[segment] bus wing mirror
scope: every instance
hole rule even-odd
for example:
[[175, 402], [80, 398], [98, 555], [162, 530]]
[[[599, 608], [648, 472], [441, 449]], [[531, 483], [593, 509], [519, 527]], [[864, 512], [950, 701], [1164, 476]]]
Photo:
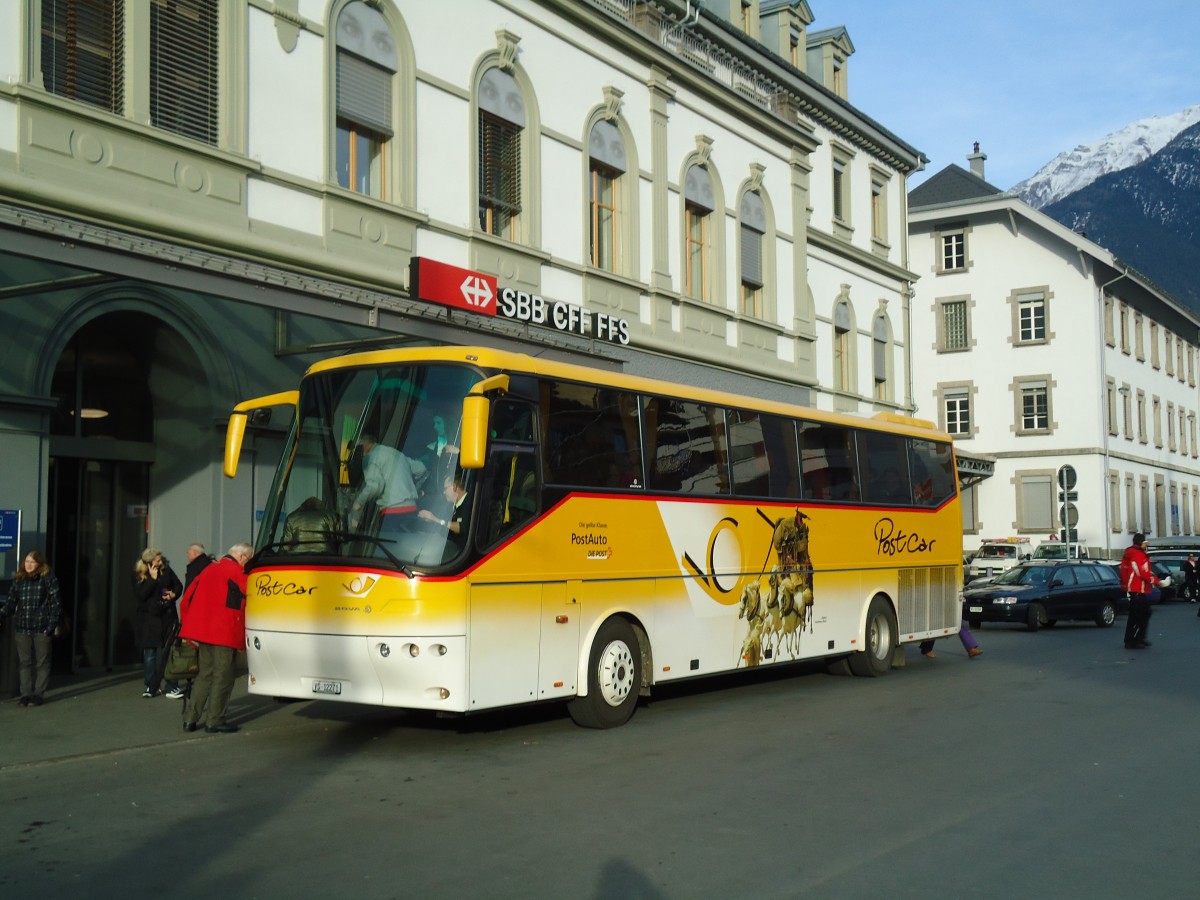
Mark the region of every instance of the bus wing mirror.
[[235, 478], [247, 422], [260, 427], [270, 422], [271, 414], [269, 407], [283, 405], [297, 408], [299, 392], [294, 390], [260, 397], [237, 404], [230, 416], [227, 427], [223, 470], [226, 477]]
[[477, 383], [463, 400], [462, 430], [460, 444], [459, 465], [465, 470], [482, 468], [485, 460], [490, 427], [490, 401], [488, 392], [507, 393], [509, 386], [509, 377], [505, 375], [497, 375]]

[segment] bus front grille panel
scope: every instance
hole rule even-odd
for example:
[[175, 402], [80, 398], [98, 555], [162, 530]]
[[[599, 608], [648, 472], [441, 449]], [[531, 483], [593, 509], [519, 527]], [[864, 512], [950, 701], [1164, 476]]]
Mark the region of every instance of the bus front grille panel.
[[953, 567], [902, 568], [898, 574], [897, 623], [901, 634], [909, 634], [947, 628], [958, 628], [960, 616], [958, 574]]

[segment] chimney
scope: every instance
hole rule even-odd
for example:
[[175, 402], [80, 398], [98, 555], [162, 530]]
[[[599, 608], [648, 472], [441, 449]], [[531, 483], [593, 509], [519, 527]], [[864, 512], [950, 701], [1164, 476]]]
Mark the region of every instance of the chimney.
[[985, 178], [984, 169], [984, 164], [987, 158], [986, 154], [980, 151], [980, 147], [979, 142], [975, 142], [973, 146], [973, 153], [967, 157], [970, 167], [971, 173], [982, 180]]

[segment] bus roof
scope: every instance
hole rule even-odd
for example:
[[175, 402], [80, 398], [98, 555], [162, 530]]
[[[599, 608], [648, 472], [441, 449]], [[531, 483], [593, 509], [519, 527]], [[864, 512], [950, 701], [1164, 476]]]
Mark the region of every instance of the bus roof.
[[802, 415], [806, 418], [849, 426], [874, 428], [921, 437], [936, 437], [947, 441], [951, 438], [929, 421], [883, 412], [869, 418], [851, 414], [831, 412], [754, 397], [675, 383], [484, 347], [450, 346], [374, 350], [333, 357], [311, 364], [304, 377], [341, 369], [421, 362], [467, 363], [493, 373], [524, 374], [609, 386], [645, 394], [658, 394], [689, 399], [699, 402], [789, 416]]

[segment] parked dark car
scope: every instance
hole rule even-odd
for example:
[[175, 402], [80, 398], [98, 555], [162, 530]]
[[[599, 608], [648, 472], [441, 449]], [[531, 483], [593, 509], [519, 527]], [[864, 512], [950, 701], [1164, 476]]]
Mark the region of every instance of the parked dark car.
[[[1154, 554], [1148, 554], [1150, 558], [1152, 571], [1159, 580], [1159, 585], [1152, 590], [1149, 596], [1152, 603], [1158, 603], [1174, 599], [1177, 595], [1177, 591], [1182, 589], [1184, 583], [1181, 573], [1178, 578], [1175, 573], [1166, 562], [1160, 559]], [[1106, 565], [1114, 571], [1119, 577], [1120, 563], [1109, 561]]]
[[1127, 603], [1116, 570], [1100, 561], [1085, 560], [1027, 560], [979, 587], [968, 587], [964, 592], [964, 613], [971, 628], [976, 628], [985, 622], [1022, 623], [1031, 631], [1053, 626], [1058, 620], [1091, 620], [1101, 627], [1110, 627], [1118, 615], [1126, 611]]
[[1163, 569], [1167, 572], [1171, 579], [1171, 584], [1163, 590], [1162, 600], [1181, 599], [1192, 601], [1197, 599], [1194, 588], [1188, 585], [1183, 570], [1183, 564], [1187, 557], [1189, 551], [1183, 550], [1158, 550], [1150, 549], [1148, 554], [1155, 572], [1161, 578]]

